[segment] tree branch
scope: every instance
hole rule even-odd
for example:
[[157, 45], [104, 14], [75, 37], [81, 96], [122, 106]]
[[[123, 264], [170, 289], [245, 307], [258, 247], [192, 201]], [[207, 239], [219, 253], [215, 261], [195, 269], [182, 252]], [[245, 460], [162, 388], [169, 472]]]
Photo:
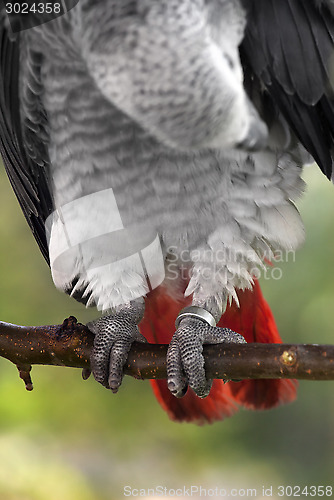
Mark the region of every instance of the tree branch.
[[[250, 378], [259, 379], [290, 378], [312, 380], [334, 380], [334, 345], [282, 344], [269, 344], [253, 343], [251, 344], [221, 344], [204, 346], [204, 356], [206, 364], [207, 378], [240, 379]], [[31, 365], [36, 364], [75, 367], [84, 369], [83, 375], [85, 379], [89, 372], [89, 362], [94, 336], [85, 325], [79, 324], [73, 316], [64, 320], [63, 325], [35, 326], [26, 327], [0, 322], [0, 355], [14, 363], [18, 368], [28, 390], [33, 390], [30, 375]], [[166, 379], [166, 344], [145, 344], [136, 342], [132, 346], [125, 369], [126, 374], [139, 379]]]

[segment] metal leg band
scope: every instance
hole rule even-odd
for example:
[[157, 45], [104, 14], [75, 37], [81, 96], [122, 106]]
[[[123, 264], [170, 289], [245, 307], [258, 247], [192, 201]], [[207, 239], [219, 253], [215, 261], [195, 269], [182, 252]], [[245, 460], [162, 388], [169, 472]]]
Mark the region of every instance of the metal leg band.
[[208, 311], [203, 308], [196, 306], [189, 306], [181, 310], [176, 319], [175, 324], [175, 325], [177, 329], [182, 319], [189, 317], [196, 319], [198, 319], [214, 327], [216, 326], [216, 321], [213, 315]]

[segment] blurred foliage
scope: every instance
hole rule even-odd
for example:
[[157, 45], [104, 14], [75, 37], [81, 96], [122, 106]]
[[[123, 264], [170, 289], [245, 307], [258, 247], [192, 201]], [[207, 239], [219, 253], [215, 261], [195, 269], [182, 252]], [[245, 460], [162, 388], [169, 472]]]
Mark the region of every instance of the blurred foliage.
[[[119, 394], [113, 395], [90, 379], [83, 383], [79, 370], [53, 367], [34, 367], [32, 373], [35, 390], [31, 393], [26, 392], [14, 365], [0, 358], [0, 500], [111, 500], [122, 497], [124, 486], [151, 488], [159, 484], [172, 488], [194, 484], [210, 487], [239, 488], [257, 488], [259, 495], [263, 485], [280, 484], [285, 485], [332, 484], [334, 460], [334, 382], [301, 382], [298, 399], [294, 404], [264, 412], [240, 412], [231, 419], [205, 427], [170, 422], [155, 400], [148, 383], [126, 378]], [[294, 258], [276, 264], [282, 271], [282, 279], [262, 279], [263, 290], [274, 312], [282, 337], [288, 342], [333, 343], [333, 318], [334, 296], [333, 274], [334, 236], [334, 187], [313, 167], [306, 170], [305, 177], [310, 186], [306, 195], [299, 204], [306, 226], [307, 242]], [[25, 222], [5, 174], [1, 170], [0, 175], [0, 292], [0, 320], [21, 324], [44, 324], [59, 323], [71, 313], [84, 323], [98, 315], [95, 310], [87, 310], [55, 289], [49, 271]]]

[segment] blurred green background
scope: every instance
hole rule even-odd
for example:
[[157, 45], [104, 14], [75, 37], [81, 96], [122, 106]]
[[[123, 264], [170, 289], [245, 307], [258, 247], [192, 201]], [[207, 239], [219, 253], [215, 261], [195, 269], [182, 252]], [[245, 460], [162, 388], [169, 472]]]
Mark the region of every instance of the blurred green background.
[[[262, 485], [334, 485], [334, 382], [300, 382], [298, 401], [292, 404], [265, 412], [240, 411], [232, 418], [210, 426], [199, 427], [187, 424], [176, 424], [170, 421], [155, 400], [148, 381], [142, 382], [127, 378], [118, 395], [113, 395], [91, 380], [82, 382], [80, 370], [54, 367], [33, 367], [34, 392], [26, 392], [14, 365], [0, 358], [0, 500], [110, 500], [122, 498], [125, 484], [135, 488], [152, 488], [158, 484], [171, 488], [194, 485], [210, 488], [257, 488], [257, 498], [262, 498]], [[306, 226], [307, 238], [305, 245], [288, 263], [277, 263], [283, 274], [281, 279], [262, 279], [263, 290], [274, 312], [281, 335], [287, 343], [333, 343], [334, 278], [334, 188], [315, 167], [309, 167], [304, 176], [309, 185], [306, 195], [299, 204]], [[95, 310], [87, 310], [55, 289], [49, 271], [25, 222], [5, 174], [1, 168], [0, 177], [0, 320], [27, 325], [60, 323], [70, 313], [84, 323], [98, 315]], [[279, 498], [274, 488], [272, 498]]]

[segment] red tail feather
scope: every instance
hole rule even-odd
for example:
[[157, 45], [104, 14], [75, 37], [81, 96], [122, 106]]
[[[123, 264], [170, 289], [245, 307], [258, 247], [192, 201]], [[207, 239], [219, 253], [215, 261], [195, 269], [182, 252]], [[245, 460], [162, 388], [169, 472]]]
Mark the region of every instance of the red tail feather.
[[152, 380], [151, 383], [154, 393], [163, 409], [167, 412], [169, 417], [173, 420], [181, 422], [191, 422], [200, 425], [207, 423], [213, 423], [214, 421], [221, 420], [234, 414], [239, 409], [234, 401], [228, 384], [224, 384], [221, 380], [214, 380], [210, 393], [205, 399], [200, 399], [190, 388], [182, 399], [175, 398], [168, 389], [166, 380]]
[[[263, 409], [272, 407], [278, 404], [292, 401], [296, 395], [296, 382], [291, 380], [246, 380], [236, 383], [230, 382], [225, 384], [220, 380], [215, 380], [209, 396], [200, 400], [190, 388], [182, 399], [177, 399], [168, 391], [166, 380], [153, 380], [151, 383], [155, 394], [163, 409], [166, 410], [171, 419], [179, 421], [191, 421], [200, 424], [216, 421], [232, 415], [238, 409], [237, 404], [253, 409]], [[259, 285], [256, 281], [253, 291], [247, 290], [238, 292], [240, 308], [233, 304], [228, 307], [219, 324], [242, 334], [248, 342], [277, 343], [281, 342], [272, 313], [261, 292]], [[174, 300], [167, 294], [162, 286], [150, 293], [146, 301], [145, 317], [140, 325], [140, 329], [150, 343], [169, 343], [175, 330], [174, 326], [176, 317], [181, 309], [190, 303], [190, 299]]]
[[[278, 332], [274, 318], [269, 306], [263, 297], [259, 283], [255, 282], [253, 290], [247, 290], [238, 293], [240, 304], [239, 309], [234, 302], [226, 311], [218, 325], [227, 327], [243, 335], [247, 342], [274, 343], [281, 343], [282, 341]], [[297, 381], [285, 379], [277, 379], [273, 380], [265, 379], [259, 380], [244, 380], [237, 383], [229, 382], [231, 390], [236, 402], [250, 409], [267, 409], [281, 404], [290, 402], [294, 400], [296, 396]]]

